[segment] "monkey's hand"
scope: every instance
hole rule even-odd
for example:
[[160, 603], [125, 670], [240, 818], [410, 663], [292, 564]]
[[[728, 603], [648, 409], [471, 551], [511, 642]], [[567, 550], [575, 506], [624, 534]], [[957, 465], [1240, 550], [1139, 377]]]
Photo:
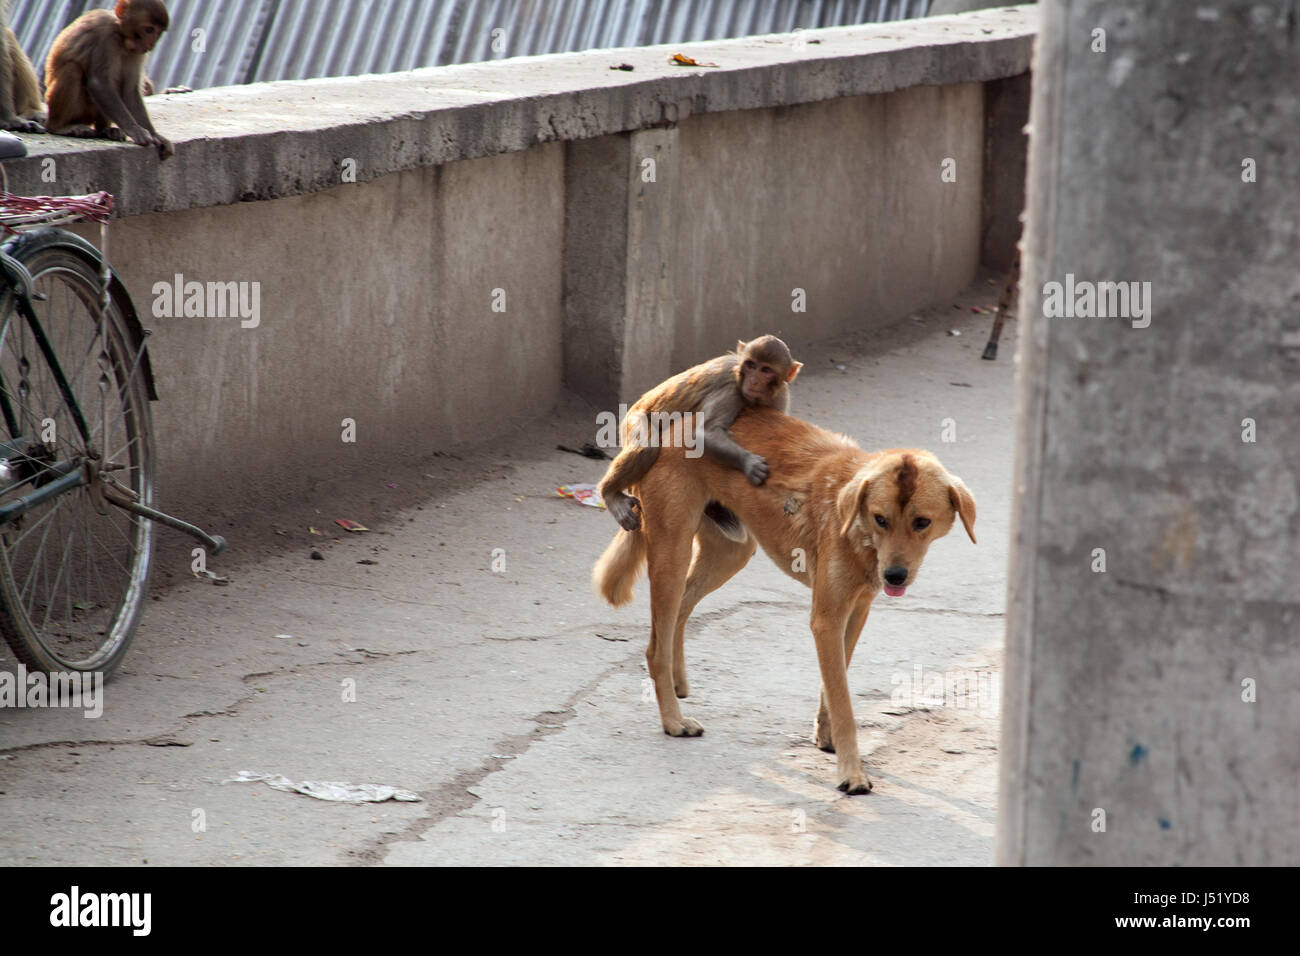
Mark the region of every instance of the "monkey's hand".
[[623, 529], [630, 532], [635, 532], [641, 530], [641, 518], [639, 501], [635, 498], [618, 491], [605, 499], [607, 509]]
[[157, 148], [161, 160], [165, 160], [176, 152], [170, 141], [158, 134], [152, 133], [143, 127], [137, 127], [136, 129], [128, 133], [129, 138], [138, 145]]
[[763, 485], [769, 474], [769, 468], [766, 460], [762, 457], [751, 453], [747, 453], [742, 470], [746, 477], [753, 485], [758, 486]]

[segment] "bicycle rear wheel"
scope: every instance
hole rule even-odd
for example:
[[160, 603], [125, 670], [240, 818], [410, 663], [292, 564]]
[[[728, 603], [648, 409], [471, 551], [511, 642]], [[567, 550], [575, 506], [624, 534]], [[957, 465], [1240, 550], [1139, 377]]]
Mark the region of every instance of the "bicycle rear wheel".
[[103, 500], [99, 470], [146, 506], [152, 506], [154, 458], [148, 391], [136, 344], [117, 301], [110, 300], [102, 340], [98, 318], [101, 284], [99, 258], [69, 235], [52, 230], [28, 234], [6, 247], [33, 276], [33, 307], [87, 426], [89, 437], [83, 436], [45, 356], [12, 291], [0, 296], [0, 390], [10, 403], [13, 421], [0, 421], [0, 439], [24, 439], [22, 449], [7, 461], [9, 476], [0, 479], [0, 506], [43, 486], [75, 462], [92, 473], [90, 481], [34, 507], [0, 528], [0, 632], [25, 665], [46, 671], [98, 671], [108, 675], [119, 664], [135, 632], [143, 606], [153, 550], [153, 524]]

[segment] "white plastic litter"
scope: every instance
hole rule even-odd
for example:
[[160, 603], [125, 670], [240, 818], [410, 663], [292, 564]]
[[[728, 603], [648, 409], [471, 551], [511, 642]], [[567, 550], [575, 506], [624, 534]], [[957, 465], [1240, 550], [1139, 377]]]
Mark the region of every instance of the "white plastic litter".
[[322, 800], [357, 804], [393, 800], [407, 802], [419, 802], [422, 798], [412, 792], [385, 785], [371, 784], [358, 785], [340, 782], [314, 781], [293, 782], [283, 775], [257, 773], [245, 770], [222, 782], [264, 782], [273, 789], [289, 792], [296, 792]]

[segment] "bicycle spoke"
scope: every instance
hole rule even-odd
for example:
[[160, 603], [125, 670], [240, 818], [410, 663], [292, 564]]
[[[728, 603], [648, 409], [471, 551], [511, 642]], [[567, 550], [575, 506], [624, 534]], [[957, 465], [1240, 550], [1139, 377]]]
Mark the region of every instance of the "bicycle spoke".
[[29, 586], [37, 572], [43, 568], [44, 563], [45, 543], [54, 524], [50, 522], [42, 533], [38, 547], [32, 561], [32, 568], [19, 591], [20, 598], [25, 599]]
[[[70, 532], [64, 546], [63, 557], [59, 562], [58, 571], [50, 590], [50, 598], [45, 603], [45, 613], [41, 629], [46, 630], [49, 624], [49, 618], [56, 602], [59, 584], [66, 569], [66, 557], [72, 541], [72, 535]], [[71, 608], [69, 600], [69, 613]]]
[[31, 522], [31, 527], [25, 529], [10, 548], [15, 549], [34, 531], [44, 523], [52, 519], [56, 513], [58, 508], [64, 505], [64, 500], [61, 498], [52, 503], [53, 505], [39, 518]]
[[[132, 381], [138, 373], [143, 347], [133, 351], [110, 336], [110, 350], [113, 375], [118, 384], [118, 407], [110, 421], [110, 427], [114, 432], [123, 424], [130, 409], [130, 402], [125, 400]], [[76, 434], [67, 403], [57, 386], [57, 382], [45, 363], [33, 363], [46, 387], [38, 390], [57, 397], [57, 404], [44, 415], [57, 421], [61, 415], [68, 418], [67, 426], [71, 431], [55, 427], [66, 435]], [[96, 325], [93, 336], [81, 352], [76, 369], [67, 378], [74, 394], [82, 395], [91, 358], [100, 352], [100, 333]], [[6, 393], [18, 406], [22, 420], [34, 426], [41, 420], [31, 403], [23, 400], [22, 396], [6, 389]], [[30, 350], [39, 351], [34, 341], [27, 343], [28, 331], [24, 328], [20, 334], [20, 347], [16, 352], [20, 360], [27, 357]], [[86, 416], [91, 443], [95, 443], [102, 417], [91, 413]], [[38, 318], [44, 321], [48, 318], [40, 313], [54, 313], [54, 309], [37, 310]], [[16, 310], [11, 309], [3, 328], [7, 330]], [[129, 358], [131, 370], [124, 372], [122, 367]]]
[[[124, 575], [129, 576], [129, 569], [118, 560], [111, 549], [105, 548], [104, 553], [118, 568]], [[122, 534], [121, 528], [114, 528], [122, 537], [125, 544], [130, 545], [132, 540], [123, 533]], [[98, 542], [98, 537], [92, 529], [90, 532], [90, 538]]]

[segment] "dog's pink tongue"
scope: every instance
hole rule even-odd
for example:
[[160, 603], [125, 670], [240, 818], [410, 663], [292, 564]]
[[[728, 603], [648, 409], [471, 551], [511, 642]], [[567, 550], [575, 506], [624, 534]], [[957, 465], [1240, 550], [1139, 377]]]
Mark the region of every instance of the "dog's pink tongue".
[[906, 586], [898, 586], [887, 584], [883, 585], [885, 593], [889, 596], [894, 597], [899, 597], [903, 596], [906, 590]]

